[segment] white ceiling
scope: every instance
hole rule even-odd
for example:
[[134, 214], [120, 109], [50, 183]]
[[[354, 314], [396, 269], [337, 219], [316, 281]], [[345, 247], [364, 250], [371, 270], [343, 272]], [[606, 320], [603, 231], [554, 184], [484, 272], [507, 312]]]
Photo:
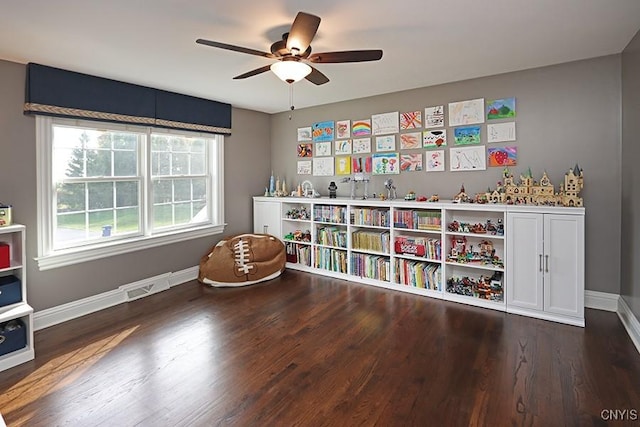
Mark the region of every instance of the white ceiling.
[[321, 16], [322, 20], [312, 46], [314, 52], [360, 49], [383, 49], [382, 61], [351, 64], [317, 64], [317, 68], [330, 78], [330, 82], [320, 87], [304, 80], [294, 85], [294, 105], [299, 108], [594, 57], [621, 52], [640, 28], [640, 0], [299, 0], [108, 0], [31, 0], [5, 1], [0, 12], [0, 59], [23, 63], [32, 62], [230, 103], [235, 106], [271, 113], [289, 110], [289, 91], [287, 85], [270, 72], [242, 80], [232, 80], [234, 76], [270, 63], [270, 59], [195, 44], [198, 37], [265, 51], [288, 30], [298, 10]]

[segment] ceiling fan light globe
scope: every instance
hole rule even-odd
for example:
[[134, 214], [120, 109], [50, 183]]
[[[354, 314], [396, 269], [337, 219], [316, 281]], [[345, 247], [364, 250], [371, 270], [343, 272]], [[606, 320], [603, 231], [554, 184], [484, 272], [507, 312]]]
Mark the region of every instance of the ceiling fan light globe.
[[310, 66], [302, 62], [294, 61], [281, 61], [273, 63], [270, 67], [271, 71], [283, 81], [289, 83], [293, 83], [301, 80], [310, 74], [312, 70]]

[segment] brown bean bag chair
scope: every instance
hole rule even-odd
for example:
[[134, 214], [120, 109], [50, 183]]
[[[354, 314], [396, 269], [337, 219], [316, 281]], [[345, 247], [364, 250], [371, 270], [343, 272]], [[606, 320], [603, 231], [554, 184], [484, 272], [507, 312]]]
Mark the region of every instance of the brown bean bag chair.
[[267, 234], [240, 234], [224, 238], [213, 247], [209, 253], [201, 258], [198, 279], [202, 283], [216, 287], [233, 287], [249, 285], [272, 279], [278, 277], [285, 268], [286, 258], [284, 244], [274, 236]]

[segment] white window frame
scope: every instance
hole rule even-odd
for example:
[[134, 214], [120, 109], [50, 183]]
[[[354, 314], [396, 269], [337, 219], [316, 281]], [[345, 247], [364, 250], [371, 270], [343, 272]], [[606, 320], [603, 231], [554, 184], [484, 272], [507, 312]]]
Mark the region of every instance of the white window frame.
[[[35, 259], [40, 270], [46, 270], [174, 243], [222, 233], [225, 227], [224, 216], [224, 136], [177, 130], [159, 129], [142, 126], [125, 125], [84, 120], [55, 118], [44, 116], [36, 116], [37, 195], [37, 211], [38, 255]], [[185, 136], [203, 137], [215, 140], [213, 147], [209, 147], [209, 169], [212, 175], [211, 184], [208, 189], [209, 222], [188, 228], [181, 227], [163, 231], [153, 231], [147, 215], [143, 220], [143, 234], [128, 238], [110, 240], [89, 245], [59, 250], [53, 249], [54, 216], [56, 212], [52, 166], [53, 158], [52, 141], [54, 124], [82, 127], [95, 127], [118, 131], [129, 131], [151, 133], [167, 133]], [[150, 154], [150, 143], [148, 140], [144, 158], [140, 163], [144, 165], [142, 197], [147, 213], [151, 211], [151, 175], [149, 158]]]

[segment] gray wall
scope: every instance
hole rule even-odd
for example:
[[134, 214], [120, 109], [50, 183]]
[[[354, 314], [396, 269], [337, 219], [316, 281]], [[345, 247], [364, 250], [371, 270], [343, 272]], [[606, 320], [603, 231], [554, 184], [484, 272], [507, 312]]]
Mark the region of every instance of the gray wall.
[[[276, 114], [272, 116], [271, 127], [272, 154], [271, 162], [274, 173], [286, 177], [290, 186], [308, 178], [324, 196], [330, 181], [339, 181], [339, 177], [296, 176], [296, 133], [298, 127], [310, 126], [314, 122], [327, 120], [362, 119], [378, 113], [420, 110], [424, 107], [477, 98], [494, 99], [516, 96], [517, 126], [518, 166], [511, 168], [515, 175], [530, 167], [537, 180], [545, 169], [556, 187], [562, 182], [565, 172], [577, 163], [585, 170], [585, 187], [582, 193], [586, 207], [586, 287], [591, 290], [620, 293], [620, 271], [618, 262], [620, 251], [620, 161], [621, 97], [620, 93], [621, 75], [620, 54], [594, 59], [389, 94]], [[473, 194], [493, 187], [501, 177], [501, 168], [489, 168], [485, 171], [469, 172], [410, 172], [392, 176], [401, 198], [409, 189], [426, 196], [438, 193], [441, 199], [451, 199], [463, 183], [468, 193]], [[372, 177], [371, 192], [382, 192], [385, 176]], [[349, 184], [339, 184], [338, 196], [349, 196]], [[452, 132], [448, 127], [448, 141], [451, 146]], [[513, 143], [491, 144], [505, 147]]]
[[637, 139], [640, 134], [640, 71], [640, 33], [639, 31], [622, 53], [622, 200], [621, 285], [621, 295], [634, 313], [637, 319], [640, 319], [640, 256], [640, 198], [640, 172], [637, 163], [640, 158], [640, 146]]
[[[0, 60], [0, 201], [13, 204], [13, 222], [25, 224], [27, 228], [27, 283], [28, 301], [37, 311], [115, 289], [121, 285], [168, 272], [181, 270], [197, 265], [200, 259], [222, 236], [197, 239], [61, 268], [40, 272], [34, 259], [37, 255], [36, 210], [36, 163], [35, 118], [22, 115], [26, 69], [24, 65]], [[233, 123], [232, 136], [225, 138], [225, 218], [228, 225], [224, 234], [252, 231], [251, 195], [260, 194], [263, 188], [263, 183], [270, 170], [268, 162], [259, 159], [268, 159], [270, 155], [269, 141], [264, 136], [270, 125], [268, 114], [233, 108], [232, 117]]]

